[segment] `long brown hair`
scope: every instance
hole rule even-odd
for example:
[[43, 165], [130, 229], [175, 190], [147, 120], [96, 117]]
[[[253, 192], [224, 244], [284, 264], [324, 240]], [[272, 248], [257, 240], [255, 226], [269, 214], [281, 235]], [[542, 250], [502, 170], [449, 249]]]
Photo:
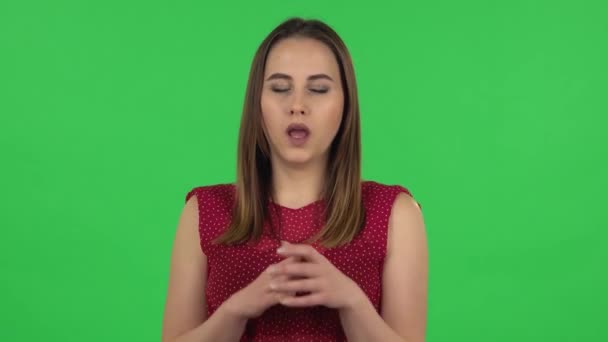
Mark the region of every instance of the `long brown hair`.
[[314, 236], [310, 238], [308, 242], [319, 240], [325, 247], [330, 248], [348, 243], [360, 232], [364, 225], [365, 217], [361, 189], [361, 142], [359, 106], [354, 69], [351, 57], [344, 42], [332, 28], [319, 20], [294, 17], [286, 20], [276, 27], [263, 41], [255, 53], [249, 76], [239, 132], [236, 189], [236, 199], [234, 205], [230, 227], [214, 242], [220, 244], [237, 244], [259, 239], [262, 235], [264, 222], [268, 214], [268, 203], [271, 192], [271, 172], [270, 147], [263, 130], [261, 106], [261, 96], [265, 65], [268, 53], [277, 42], [290, 37], [303, 37], [315, 39], [325, 44], [333, 51], [339, 66], [344, 97], [344, 110], [340, 127], [330, 147], [324, 187], [321, 194], [325, 204], [324, 216], [325, 226]]

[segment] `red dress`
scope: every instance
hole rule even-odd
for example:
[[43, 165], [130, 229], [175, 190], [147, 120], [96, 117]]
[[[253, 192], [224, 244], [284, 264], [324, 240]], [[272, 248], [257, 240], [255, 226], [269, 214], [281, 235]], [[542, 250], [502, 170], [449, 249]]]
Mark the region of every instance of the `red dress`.
[[[282, 260], [276, 251], [280, 244], [276, 236], [265, 234], [258, 243], [230, 247], [211, 244], [212, 240], [223, 232], [228, 226], [236, 192], [234, 184], [220, 184], [193, 188], [186, 196], [186, 202], [193, 195], [197, 196], [199, 207], [199, 227], [200, 245], [208, 260], [208, 275], [205, 293], [208, 307], [208, 318], [227, 299], [234, 293], [246, 286], [271, 264]], [[404, 192], [412, 196], [406, 188], [398, 185], [386, 185], [371, 181], [362, 181], [362, 196], [366, 215], [365, 228], [350, 244], [328, 250], [315, 243], [314, 247], [342, 272], [356, 282], [365, 293], [379, 313], [381, 305], [382, 275], [387, 242], [387, 228], [392, 205], [398, 193]], [[302, 308], [293, 308], [277, 305], [268, 308], [260, 317], [248, 321], [241, 341], [346, 341], [337, 310], [321, 306]], [[323, 199], [296, 209], [288, 208], [269, 201], [269, 212], [276, 214], [282, 221], [280, 236], [284, 240], [297, 244], [310, 237], [320, 229], [321, 225], [317, 215], [324, 204]], [[270, 227], [267, 219], [265, 230]]]

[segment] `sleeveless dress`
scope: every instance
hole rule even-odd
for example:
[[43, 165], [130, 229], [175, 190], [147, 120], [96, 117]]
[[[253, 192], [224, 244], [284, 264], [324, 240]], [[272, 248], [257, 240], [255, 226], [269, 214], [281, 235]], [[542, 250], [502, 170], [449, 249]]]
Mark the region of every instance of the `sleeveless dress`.
[[[207, 257], [208, 269], [205, 293], [208, 307], [207, 317], [211, 316], [219, 306], [233, 294], [249, 284], [270, 265], [283, 260], [275, 251], [281, 245], [275, 234], [265, 233], [258, 242], [229, 247], [210, 243], [227, 228], [231, 219], [231, 211], [235, 199], [236, 189], [234, 184], [218, 184], [196, 187], [186, 194], [186, 203], [192, 195], [198, 198], [200, 247]], [[314, 247], [342, 272], [357, 283], [379, 313], [381, 308], [382, 272], [386, 253], [388, 221], [394, 200], [401, 191], [412, 196], [409, 190], [399, 185], [387, 185], [372, 181], [362, 181], [362, 197], [366, 215], [364, 228], [349, 245], [328, 249], [314, 242]], [[337, 310], [322, 306], [295, 308], [276, 305], [269, 308], [259, 317], [248, 321], [240, 341], [346, 341]], [[280, 239], [295, 243], [303, 242], [322, 227], [318, 214], [325, 204], [323, 199], [296, 209], [285, 207], [273, 202], [268, 202], [270, 217], [264, 227], [264, 232], [269, 232], [270, 223], [281, 218]]]

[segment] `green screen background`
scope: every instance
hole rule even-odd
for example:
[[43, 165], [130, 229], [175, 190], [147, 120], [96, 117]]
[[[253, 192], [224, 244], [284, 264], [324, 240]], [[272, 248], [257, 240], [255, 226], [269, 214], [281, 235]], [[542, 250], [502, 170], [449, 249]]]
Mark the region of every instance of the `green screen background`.
[[608, 5], [603, 1], [435, 1], [431, 2], [273, 1], [208, 4], [197, 1], [1, 1], [0, 5], [0, 69], [1, 223], [0, 341], [159, 341], [172, 239], [187, 191], [195, 186], [234, 181], [238, 126], [251, 59], [259, 43], [274, 26], [290, 15], [321, 18], [334, 27], [347, 43], [354, 59], [361, 102], [364, 178], [408, 187], [423, 206], [430, 248], [428, 341], [605, 341], [608, 294], [607, 202], [608, 26]]

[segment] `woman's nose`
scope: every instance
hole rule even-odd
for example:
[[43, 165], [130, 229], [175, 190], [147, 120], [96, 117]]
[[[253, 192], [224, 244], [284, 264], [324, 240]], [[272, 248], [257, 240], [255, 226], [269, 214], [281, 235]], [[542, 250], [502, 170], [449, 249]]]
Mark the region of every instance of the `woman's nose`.
[[290, 109], [290, 113], [291, 115], [298, 114], [304, 115], [307, 111], [301, 98], [300, 96], [300, 98], [296, 98], [291, 105]]
[[305, 112], [303, 108], [293, 108], [290, 110], [290, 114], [293, 115], [297, 113], [303, 115], [305, 114]]
[[291, 99], [290, 112], [291, 115], [298, 114], [305, 115], [308, 111], [305, 105], [306, 96], [305, 92], [294, 91], [293, 95]]

